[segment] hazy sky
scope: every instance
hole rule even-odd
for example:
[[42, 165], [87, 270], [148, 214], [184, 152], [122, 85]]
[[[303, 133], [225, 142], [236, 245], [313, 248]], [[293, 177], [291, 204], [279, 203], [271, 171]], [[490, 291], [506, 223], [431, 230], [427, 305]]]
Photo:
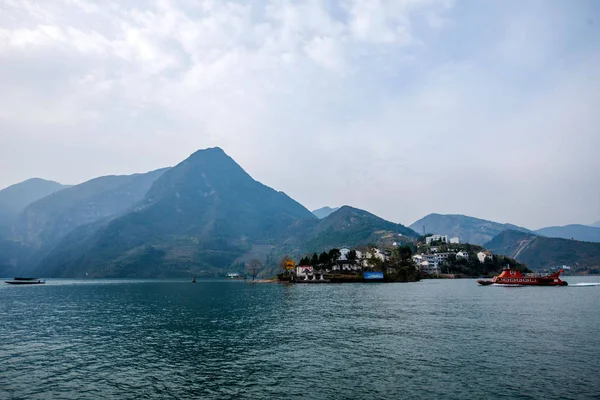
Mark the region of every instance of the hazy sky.
[[350, 204], [407, 225], [428, 213], [459, 213], [536, 228], [543, 226], [593, 222], [600, 217], [600, 0], [441, 1], [433, 0], [267, 0], [263, 1], [191, 0], [170, 1], [0, 0], [0, 188], [35, 176], [71, 184], [102, 175], [141, 172], [177, 163], [199, 148], [220, 146], [257, 180], [285, 192], [311, 209], [326, 205]]

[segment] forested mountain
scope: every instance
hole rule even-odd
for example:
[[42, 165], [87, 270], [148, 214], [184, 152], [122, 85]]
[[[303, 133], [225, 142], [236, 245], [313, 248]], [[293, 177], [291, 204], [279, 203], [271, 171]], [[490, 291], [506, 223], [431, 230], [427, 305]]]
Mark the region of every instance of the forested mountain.
[[136, 209], [87, 234], [85, 240], [71, 236], [53, 251], [43, 263], [43, 268], [55, 276], [75, 276], [87, 272], [95, 276], [181, 276], [185, 274], [213, 274], [218, 270], [222, 271], [257, 246], [273, 247], [281, 245], [303, 219], [315, 224], [317, 219], [312, 213], [282, 192], [278, 192], [256, 181], [218, 147], [199, 151], [168, 171], [155, 182]]
[[168, 169], [161, 169], [147, 173], [117, 176], [107, 176], [96, 178], [78, 185], [67, 188], [43, 198], [29, 205], [22, 213], [18, 219], [13, 230], [13, 237], [29, 245], [36, 247], [50, 247], [54, 245], [67, 234], [76, 228], [126, 211], [142, 200], [154, 181]]
[[86, 225], [113, 218], [125, 212], [141, 201], [151, 185], [166, 169], [146, 173], [122, 176], [108, 176], [98, 178], [54, 192], [30, 204], [5, 228], [3, 236], [0, 241], [0, 272], [16, 274], [27, 274], [67, 235], [81, 226], [86, 226], [88, 232], [91, 228]]
[[530, 232], [528, 229], [505, 223], [500, 223], [462, 215], [450, 214], [445, 215], [444, 214], [430, 214], [410, 225], [410, 228], [417, 232], [422, 233], [424, 225], [426, 233], [446, 235], [450, 237], [459, 237], [462, 243], [482, 244], [487, 242], [503, 231], [509, 229], [526, 232]]
[[343, 206], [322, 220], [316, 225], [307, 241], [302, 248], [307, 251], [323, 251], [333, 247], [350, 246], [359, 246], [372, 244], [383, 245], [390, 245], [394, 242], [404, 242], [411, 241], [420, 236], [410, 228], [383, 219], [366, 211], [348, 206]]
[[495, 253], [509, 256], [525, 264], [531, 269], [536, 270], [550, 268], [554, 268], [558, 266], [567, 265], [580, 270], [591, 270], [600, 268], [600, 243], [596, 243], [556, 238], [550, 238], [512, 230], [503, 232], [484, 245], [484, 247]]

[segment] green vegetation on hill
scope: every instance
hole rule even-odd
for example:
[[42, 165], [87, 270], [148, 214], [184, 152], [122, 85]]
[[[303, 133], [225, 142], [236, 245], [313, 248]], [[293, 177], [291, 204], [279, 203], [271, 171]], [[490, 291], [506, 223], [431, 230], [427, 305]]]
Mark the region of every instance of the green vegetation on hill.
[[309, 239], [302, 245], [302, 252], [322, 251], [331, 248], [345, 246], [364, 246], [374, 244], [390, 247], [393, 242], [402, 243], [413, 242], [419, 235], [412, 230], [402, 225], [387, 221], [366, 211], [347, 206], [343, 206], [322, 220], [314, 228]]
[[534, 270], [552, 269], [564, 265], [570, 266], [576, 271], [598, 271], [600, 267], [600, 243], [584, 242], [573, 240], [546, 237], [510, 230], [501, 233], [484, 246], [494, 252], [512, 257]]

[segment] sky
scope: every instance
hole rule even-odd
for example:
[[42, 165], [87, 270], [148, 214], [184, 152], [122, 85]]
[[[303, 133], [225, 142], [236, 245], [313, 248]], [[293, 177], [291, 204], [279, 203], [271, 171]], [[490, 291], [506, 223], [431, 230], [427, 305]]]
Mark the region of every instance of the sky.
[[505, 1], [397, 0], [134, 0], [112, 1], [64, 0], [0, 0], [0, 188], [37, 176], [73, 185], [101, 175], [143, 172], [177, 164], [199, 148], [220, 146], [258, 181], [286, 193], [310, 209], [348, 204], [407, 225], [430, 213], [458, 213], [537, 229], [544, 226], [595, 222], [600, 217], [600, 3], [595, 0], [509, 0]]

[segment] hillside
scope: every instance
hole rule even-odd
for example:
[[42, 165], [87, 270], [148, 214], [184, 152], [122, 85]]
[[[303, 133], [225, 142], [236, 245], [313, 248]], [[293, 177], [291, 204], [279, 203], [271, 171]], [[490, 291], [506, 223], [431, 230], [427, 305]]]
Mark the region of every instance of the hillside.
[[0, 225], [7, 225], [13, 222], [20, 213], [30, 204], [36, 201], [60, 190], [66, 187], [59, 183], [38, 178], [32, 178], [20, 183], [8, 187], [4, 189], [0, 190]]
[[528, 229], [505, 223], [499, 223], [463, 215], [449, 214], [446, 215], [433, 213], [426, 216], [410, 225], [409, 227], [417, 232], [422, 233], [424, 225], [426, 233], [446, 235], [450, 237], [459, 237], [460, 241], [464, 243], [479, 244], [484, 244], [503, 231], [510, 229], [525, 232], [530, 232]]
[[358, 246], [372, 244], [385, 244], [390, 245], [394, 242], [402, 242], [411, 241], [419, 236], [416, 232], [402, 225], [387, 221], [366, 211], [347, 206], [343, 206], [319, 222], [312, 231], [310, 236], [302, 247], [304, 252], [324, 251], [334, 247], [351, 246]]
[[13, 234], [14, 238], [37, 248], [43, 247], [48, 248], [54, 245], [62, 238], [77, 227], [119, 214], [127, 210], [142, 200], [154, 181], [164, 173], [167, 169], [160, 169], [149, 173], [117, 176], [107, 176], [96, 178], [78, 185], [70, 187], [45, 197], [29, 205], [23, 212], [15, 223]]
[[508, 230], [500, 234], [484, 245], [484, 247], [495, 253], [509, 256], [525, 264], [531, 269], [536, 270], [556, 267], [563, 265], [567, 265], [579, 270], [596, 269], [600, 268], [600, 243], [595, 243], [556, 238], [550, 238], [512, 230]]
[[223, 270], [249, 253], [260, 250], [263, 254], [288, 240], [290, 233], [311, 229], [318, 220], [312, 213], [282, 192], [278, 192], [252, 179], [245, 171], [219, 148], [198, 151], [165, 173], [153, 184], [143, 200], [136, 209], [84, 235], [71, 235], [47, 257], [41, 265], [49, 276], [79, 276], [87, 272], [92, 276], [127, 276], [131, 277], [199, 275], [211, 275]]
[[537, 230], [534, 233], [548, 237], [571, 239], [581, 241], [596, 242], [600, 242], [600, 228], [576, 224], [572, 224], [572, 225], [548, 227]]
[[599, 220], [589, 226], [600, 228], [600, 220]]
[[312, 213], [320, 219], [326, 218], [328, 216], [339, 209], [339, 207], [332, 208], [332, 207], [325, 206], [325, 207], [320, 208], [312, 211]]

